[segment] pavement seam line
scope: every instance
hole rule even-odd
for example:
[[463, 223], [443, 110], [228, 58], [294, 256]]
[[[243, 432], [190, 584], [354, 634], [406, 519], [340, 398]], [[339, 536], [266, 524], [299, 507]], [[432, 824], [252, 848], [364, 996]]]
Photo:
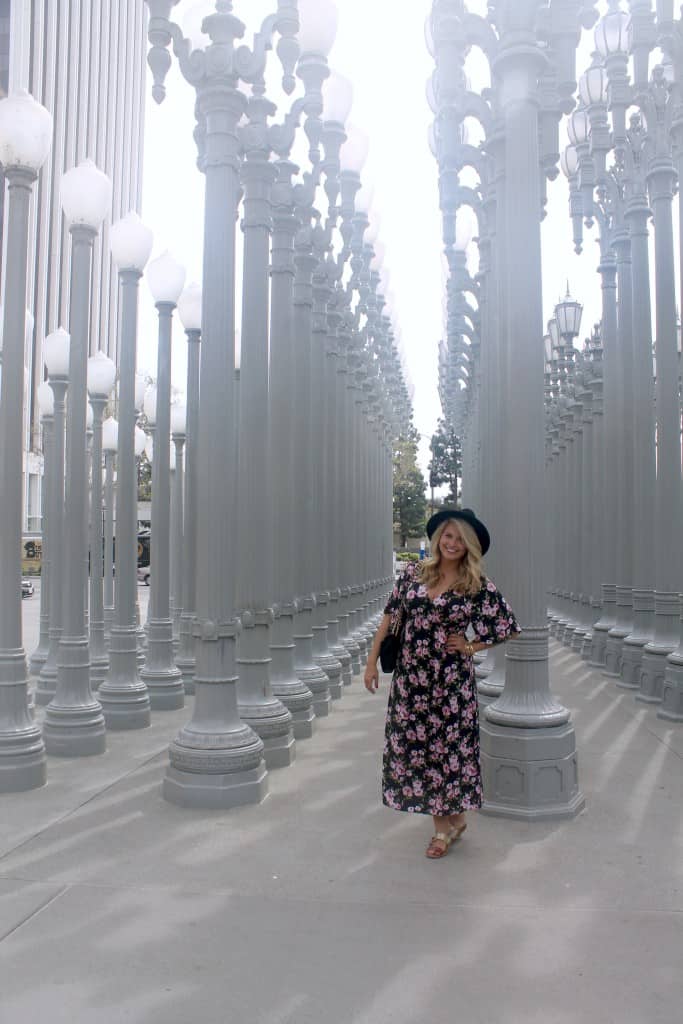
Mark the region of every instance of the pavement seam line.
[[63, 885], [57, 893], [55, 893], [44, 902], [29, 913], [12, 927], [4, 934], [0, 936], [0, 942], [4, 941], [15, 933], [26, 924], [43, 911], [68, 891], [71, 885]]
[[36, 839], [42, 836], [54, 827], [60, 825], [91, 802], [99, 798], [117, 785], [142, 768], [146, 767], [164, 753], [164, 748], [124, 773], [101, 789], [93, 793], [87, 798], [58, 817], [53, 820], [0, 855], [0, 863], [5, 859]]

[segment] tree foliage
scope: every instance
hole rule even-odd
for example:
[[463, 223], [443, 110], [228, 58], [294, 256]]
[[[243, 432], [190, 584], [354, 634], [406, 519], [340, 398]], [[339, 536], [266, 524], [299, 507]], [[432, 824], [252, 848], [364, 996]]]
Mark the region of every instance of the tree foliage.
[[394, 444], [393, 463], [393, 504], [395, 528], [400, 535], [402, 548], [406, 546], [408, 537], [423, 535], [426, 513], [425, 480], [417, 464], [417, 452], [419, 436], [416, 430], [411, 426], [407, 432], [397, 438]]
[[459, 484], [462, 474], [462, 453], [460, 439], [451, 426], [442, 418], [438, 422], [436, 431], [430, 441], [431, 460], [429, 464], [430, 487], [448, 486], [449, 492], [445, 499], [446, 505], [457, 504], [459, 499]]

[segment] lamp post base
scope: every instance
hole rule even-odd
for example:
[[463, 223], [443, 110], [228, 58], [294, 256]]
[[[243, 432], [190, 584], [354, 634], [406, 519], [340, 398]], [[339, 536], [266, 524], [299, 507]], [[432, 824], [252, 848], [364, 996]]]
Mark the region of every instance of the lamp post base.
[[48, 706], [46, 718], [43, 729], [44, 742], [47, 753], [54, 756], [75, 757], [100, 755], [106, 751], [106, 736], [105, 721], [99, 700], [79, 707], [58, 705], [55, 697]]
[[557, 727], [521, 729], [501, 726], [485, 720], [481, 727], [482, 769], [484, 800], [482, 813], [499, 816], [527, 820], [561, 819], [574, 817], [584, 808], [585, 800], [579, 789], [576, 746], [573, 726], [569, 723]]
[[662, 705], [657, 712], [657, 717], [668, 721], [683, 722], [683, 645], [668, 657], [662, 689]]
[[241, 773], [237, 776], [182, 772], [170, 766], [162, 783], [162, 795], [164, 799], [179, 806], [203, 809], [227, 810], [234, 807], [263, 802], [268, 793], [266, 765], [264, 760], [259, 768]]
[[[268, 792], [267, 770], [263, 754], [263, 743], [249, 726], [241, 724], [222, 731], [217, 724], [217, 731], [211, 734], [198, 731], [190, 724], [179, 731], [169, 750], [170, 763], [162, 784], [162, 794], [165, 799], [180, 806], [204, 809], [229, 809], [233, 807], [262, 802]], [[198, 684], [198, 702], [201, 706], [203, 695]], [[209, 696], [208, 703], [221, 699]]]
[[44, 741], [39, 728], [28, 708], [25, 654], [22, 648], [14, 651], [5, 651], [0, 659], [0, 683], [3, 693], [3, 714], [0, 723], [0, 793], [22, 792], [40, 787], [46, 783], [47, 775]]

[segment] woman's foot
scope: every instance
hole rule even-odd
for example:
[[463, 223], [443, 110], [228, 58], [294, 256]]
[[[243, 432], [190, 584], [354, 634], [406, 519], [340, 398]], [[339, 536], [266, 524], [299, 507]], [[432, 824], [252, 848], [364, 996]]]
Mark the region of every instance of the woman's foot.
[[449, 815], [449, 830], [451, 837], [451, 843], [456, 841], [463, 834], [467, 827], [464, 811], [457, 814]]
[[425, 852], [425, 856], [429, 859], [441, 859], [446, 855], [453, 840], [450, 832], [444, 832], [438, 831], [433, 835]]

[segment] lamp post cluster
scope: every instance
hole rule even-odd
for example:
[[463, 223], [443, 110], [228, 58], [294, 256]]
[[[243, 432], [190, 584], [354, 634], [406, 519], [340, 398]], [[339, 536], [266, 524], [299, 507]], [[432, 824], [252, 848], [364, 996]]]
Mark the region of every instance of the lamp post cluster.
[[[596, 5], [577, 3], [496, 3], [485, 23], [456, 0], [435, 0], [427, 26], [427, 41], [437, 66], [427, 92], [436, 117], [430, 141], [438, 163], [447, 273], [445, 335], [440, 347], [440, 395], [444, 412], [463, 439], [463, 502], [478, 507], [494, 527], [490, 567], [520, 612], [525, 633], [477, 672], [483, 713], [482, 740], [486, 803], [489, 811], [526, 816], [572, 813], [581, 806], [569, 716], [552, 701], [547, 688], [545, 611], [547, 587], [550, 632], [669, 720], [683, 720], [683, 647], [681, 643], [681, 452], [680, 337], [676, 309], [673, 203], [681, 153], [679, 132], [683, 119], [683, 31], [670, 3], [610, 0], [596, 24]], [[597, 226], [603, 316], [580, 352], [575, 348], [582, 308], [569, 294], [556, 307], [542, 345], [540, 235], [547, 182], [555, 177], [558, 158], [570, 185], [569, 209], [576, 252], [581, 252], [584, 227]], [[470, 47], [482, 49], [491, 70], [490, 88], [474, 94], [465, 76], [465, 59]], [[576, 84], [574, 66], [580, 30], [595, 25], [592, 61]], [[559, 789], [532, 790], [541, 773], [534, 747], [548, 754]], [[570, 144], [559, 157], [558, 126], [564, 115]], [[485, 141], [475, 148], [469, 140], [473, 120]], [[655, 279], [654, 346], [650, 300], [650, 276]], [[474, 225], [479, 268], [470, 249]], [[653, 267], [647, 237], [654, 225]], [[650, 67], [657, 47], [663, 62]]]
[[[248, 46], [238, 45], [246, 30], [228, 1], [218, 0], [191, 41], [168, 17], [170, 4], [148, 0], [154, 98], [161, 102], [171, 46], [183, 74], [196, 91], [198, 162], [206, 183], [201, 355], [192, 356], [193, 335], [200, 322], [187, 323], [194, 383], [188, 386], [184, 547], [196, 564], [194, 572], [185, 571], [177, 661], [195, 693], [194, 714], [172, 743], [163, 792], [168, 800], [187, 805], [225, 807], [261, 799], [267, 788], [267, 769], [290, 764], [298, 741], [312, 735], [316, 717], [327, 715], [361, 665], [391, 577], [391, 444], [411, 412], [393, 330], [380, 284], [379, 250], [360, 176], [368, 147], [363, 133], [345, 128], [353, 97], [349, 82], [330, 71], [327, 59], [335, 38], [337, 13], [333, 0], [280, 0]], [[282, 65], [284, 93], [296, 94], [282, 118], [265, 90], [266, 62], [272, 47]], [[236, 221], [243, 231], [242, 294], [236, 297]], [[239, 373], [235, 374], [234, 338], [238, 299], [242, 303]], [[307, 157], [300, 169], [291, 154], [299, 137], [306, 140]], [[196, 420], [190, 414], [189, 394], [197, 388], [200, 396]]]
[[[42, 731], [33, 717], [21, 637], [20, 584], [21, 405], [27, 253], [27, 221], [31, 187], [49, 147], [50, 117], [29, 98], [23, 98], [18, 127], [4, 123], [16, 100], [0, 100], [0, 155], [10, 186], [9, 223], [14, 259], [4, 312], [0, 553], [0, 786], [7, 791], [32, 788], [46, 781], [46, 754], [81, 756], [103, 753], [108, 730], [145, 728], [153, 711], [183, 707], [186, 693], [195, 693], [193, 716], [172, 742], [163, 796], [184, 805], [227, 807], [263, 798], [269, 769], [292, 763], [298, 741], [310, 736], [361, 667], [392, 578], [392, 443], [410, 420], [410, 402], [382, 282], [381, 246], [360, 175], [368, 151], [364, 133], [345, 127], [353, 96], [349, 82], [330, 71], [327, 61], [337, 27], [333, 0], [281, 0], [248, 47], [237, 45], [245, 30], [226, 0], [218, 0], [194, 46], [167, 17], [171, 4], [150, 0], [149, 37], [155, 99], [161, 100], [171, 42], [183, 73], [196, 90], [198, 161], [206, 182], [203, 285], [185, 285], [185, 272], [167, 252], [150, 263], [152, 236], [134, 212], [111, 225], [111, 254], [119, 275], [118, 367], [100, 353], [87, 359], [93, 241], [111, 207], [107, 177], [87, 161], [63, 175], [61, 201], [72, 239], [68, 332], [59, 327], [44, 342], [47, 382], [40, 395], [43, 420], [45, 560], [39, 644], [31, 659], [36, 704], [45, 706]], [[151, 593], [145, 630], [140, 623], [137, 595], [137, 460], [144, 448], [152, 462]], [[144, 271], [159, 314], [156, 386], [145, 391], [136, 372], [138, 285]], [[184, 401], [171, 404], [171, 324], [176, 308], [188, 338], [187, 386]], [[281, 119], [265, 88], [266, 59], [275, 41], [286, 94], [295, 93]], [[241, 297], [236, 295], [236, 223], [244, 235]], [[308, 156], [300, 169], [291, 158], [298, 139], [305, 139]], [[235, 352], [237, 298], [241, 301], [241, 353]], [[138, 424], [143, 412], [153, 436], [146, 439]], [[23, 134], [30, 113], [38, 126]], [[42, 130], [41, 153], [30, 148]]]
[[[593, 545], [593, 568], [573, 578], [558, 575], [551, 628], [620, 686], [633, 690], [637, 700], [658, 705], [658, 717], [683, 721], [683, 648], [681, 642], [681, 519], [683, 515], [681, 469], [680, 340], [676, 303], [676, 270], [674, 258], [673, 199], [681, 168], [680, 128], [683, 123], [683, 32], [680, 20], [673, 20], [673, 4], [634, 0], [627, 5], [609, 0], [608, 11], [595, 28], [593, 60], [579, 80], [578, 105], [568, 119], [569, 144], [561, 162], [568, 179], [575, 246], [580, 252], [584, 225], [597, 224], [600, 245], [602, 382], [601, 439], [593, 457], [601, 468], [594, 480], [594, 506], [604, 512], [597, 529], [603, 542]], [[588, 508], [578, 524], [585, 543], [589, 543], [587, 523], [595, 518]], [[650, 299], [650, 279], [655, 279], [654, 347]], [[594, 611], [589, 624], [585, 617], [586, 592]], [[653, 51], [660, 50], [661, 62], [651, 67]], [[654, 230], [653, 267], [648, 239]], [[679, 210], [679, 235], [683, 225]]]
[[[486, 812], [526, 818], [573, 816], [584, 804], [578, 784], [575, 740], [569, 712], [552, 697], [549, 680], [547, 605], [549, 547], [545, 426], [540, 224], [544, 213], [547, 183], [557, 175], [560, 119], [574, 108], [576, 50], [582, 30], [596, 23], [595, 5], [577, 0], [508, 0], [490, 5], [486, 20], [469, 11], [464, 0], [434, 0], [426, 26], [426, 40], [436, 66], [427, 91], [435, 116], [430, 142], [438, 165], [446, 276], [445, 331], [439, 354], [439, 389], [444, 415], [461, 438], [463, 455], [463, 505], [474, 507], [491, 526], [494, 544], [486, 563], [491, 574], [509, 596], [524, 631], [477, 669], [482, 710], [481, 739]], [[568, 321], [558, 331], [551, 381], [546, 374], [547, 402], [560, 403], [565, 418], [570, 375], [568, 355], [574, 330], [571, 301], [561, 309]], [[473, 49], [484, 56], [491, 83], [477, 92], [470, 85], [465, 62]], [[580, 406], [574, 410], [579, 424], [584, 410]], [[473, 130], [484, 140], [475, 145]]]

